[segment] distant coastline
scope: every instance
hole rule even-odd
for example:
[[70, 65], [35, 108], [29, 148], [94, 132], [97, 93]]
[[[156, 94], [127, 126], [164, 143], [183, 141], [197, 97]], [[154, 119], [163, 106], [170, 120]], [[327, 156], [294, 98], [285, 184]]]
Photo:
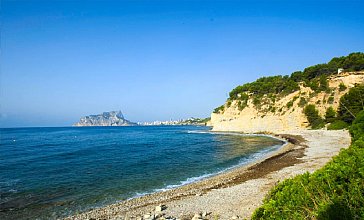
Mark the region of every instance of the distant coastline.
[[100, 114], [92, 115], [85, 116], [80, 118], [79, 122], [72, 125], [77, 127], [92, 126], [146, 126], [177, 125], [195, 125], [206, 126], [210, 119], [211, 118], [196, 118], [192, 117], [187, 119], [173, 120], [162, 121], [144, 122], [132, 122], [126, 119], [121, 111], [117, 111], [104, 112]]
[[169, 125], [195, 125], [206, 126], [207, 124], [210, 120], [210, 118], [196, 118], [192, 117], [187, 119], [174, 120], [162, 121], [144, 122], [138, 122], [137, 124], [141, 126], [150, 126]]

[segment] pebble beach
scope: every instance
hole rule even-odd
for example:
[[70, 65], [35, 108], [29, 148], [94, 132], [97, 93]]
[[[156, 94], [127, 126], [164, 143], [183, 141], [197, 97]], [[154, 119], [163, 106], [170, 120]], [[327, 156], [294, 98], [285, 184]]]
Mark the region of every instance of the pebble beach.
[[163, 219], [249, 219], [255, 209], [261, 205], [264, 198], [271, 188], [282, 180], [307, 172], [312, 172], [324, 166], [333, 156], [337, 155], [342, 148], [347, 148], [350, 144], [350, 136], [348, 132], [344, 130], [335, 131], [317, 130], [297, 130], [275, 135], [279, 138], [285, 139], [289, 142], [278, 150], [267, 155], [263, 158], [251, 164], [233, 169], [212, 177], [177, 188], [161, 192], [151, 194], [99, 208], [83, 213], [65, 218], [68, 219]]

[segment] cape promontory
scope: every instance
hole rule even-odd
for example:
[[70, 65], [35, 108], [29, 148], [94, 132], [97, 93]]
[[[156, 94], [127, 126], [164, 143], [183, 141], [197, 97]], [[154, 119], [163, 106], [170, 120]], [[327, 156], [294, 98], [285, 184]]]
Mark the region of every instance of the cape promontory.
[[214, 131], [233, 131], [249, 133], [259, 133], [263, 132], [274, 133], [280, 132], [281, 133], [294, 130], [327, 128], [334, 127], [339, 127], [351, 122], [352, 118], [347, 118], [346, 114], [352, 115], [352, 110], [348, 109], [344, 95], [348, 93], [353, 87], [358, 89], [359, 109], [361, 106], [361, 88], [364, 84], [364, 53], [356, 52], [345, 56], [332, 58], [328, 63], [319, 64], [308, 67], [301, 71], [294, 72], [290, 75], [282, 75], [262, 77], [253, 82], [240, 85], [235, 88], [229, 93], [229, 97], [223, 105], [215, 109], [211, 115], [211, 119], [208, 125], [212, 126]]
[[133, 126], [138, 124], [131, 122], [125, 119], [121, 111], [111, 111], [109, 112], [103, 112], [102, 114], [92, 115], [86, 116], [81, 118], [79, 122], [76, 123], [72, 126]]

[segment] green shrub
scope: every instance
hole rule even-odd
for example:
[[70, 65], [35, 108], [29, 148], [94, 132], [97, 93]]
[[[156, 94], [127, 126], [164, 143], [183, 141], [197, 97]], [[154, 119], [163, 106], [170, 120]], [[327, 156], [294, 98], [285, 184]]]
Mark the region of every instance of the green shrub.
[[247, 101], [245, 100], [239, 100], [237, 104], [238, 104], [238, 110], [242, 111], [246, 106], [247, 108]]
[[232, 102], [233, 101], [229, 100], [226, 102], [226, 107], [229, 108], [231, 106]]
[[364, 136], [364, 111], [361, 111], [356, 117], [351, 126], [349, 130], [351, 135], [352, 135], [354, 141], [358, 139], [362, 136]]
[[319, 82], [316, 80], [312, 80], [307, 82], [307, 86], [311, 88], [313, 91], [318, 92], [319, 90]]
[[292, 107], [293, 105], [293, 100], [292, 100], [288, 102], [287, 102], [286, 106], [288, 109]]
[[323, 127], [324, 126], [324, 122], [323, 118], [319, 116], [319, 114], [314, 105], [310, 104], [311, 105], [307, 105], [304, 109], [304, 114], [305, 114], [310, 125], [312, 129], [318, 129]]
[[260, 97], [254, 97], [253, 100], [253, 105], [257, 106], [260, 105], [261, 101]]
[[341, 92], [346, 90], [347, 88], [344, 83], [340, 83], [339, 86], [339, 91]]
[[214, 109], [213, 113], [217, 113], [218, 114], [224, 111], [225, 106], [223, 105], [220, 106]]
[[327, 129], [330, 130], [339, 130], [344, 129], [348, 127], [348, 124], [345, 122], [340, 120], [336, 120], [338, 121], [335, 121], [328, 125]]
[[303, 97], [301, 97], [299, 102], [298, 105], [298, 106], [303, 107], [307, 104], [307, 100]]
[[328, 99], [328, 103], [331, 104], [333, 104], [334, 100], [334, 96], [330, 96]]
[[273, 113], [277, 112], [276, 111], [276, 107], [273, 107], [271, 104], [268, 108], [268, 112], [269, 111]]

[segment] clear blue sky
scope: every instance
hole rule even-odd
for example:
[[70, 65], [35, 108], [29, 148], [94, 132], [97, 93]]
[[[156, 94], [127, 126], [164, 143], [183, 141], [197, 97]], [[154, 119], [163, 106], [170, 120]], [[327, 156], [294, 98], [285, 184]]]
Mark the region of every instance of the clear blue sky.
[[266, 75], [287, 74], [313, 64], [326, 62], [333, 57], [346, 55], [352, 52], [364, 51], [364, 1], [184, 1], [13, 1], [1, 0], [1, 104], [1, 127], [28, 126], [67, 126], [77, 121], [81, 116], [119, 109], [132, 121], [146, 121], [176, 119], [191, 117], [208, 117], [214, 108], [224, 103], [230, 90], [236, 86]]

